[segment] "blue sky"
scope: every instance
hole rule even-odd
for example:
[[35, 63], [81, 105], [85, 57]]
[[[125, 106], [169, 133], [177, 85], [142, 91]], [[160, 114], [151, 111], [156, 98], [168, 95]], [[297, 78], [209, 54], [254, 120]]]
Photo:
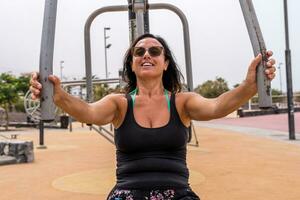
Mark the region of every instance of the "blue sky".
[[[186, 0], [167, 0], [163, 1], [149, 0], [150, 3], [170, 3], [181, 9], [185, 14], [189, 22], [190, 30], [194, 87], [217, 76], [225, 78], [228, 82], [230, 87], [242, 81], [245, 77], [248, 65], [253, 57], [253, 53], [238, 0], [209, 0], [204, 1]], [[0, 0], [0, 22], [1, 26], [0, 37], [0, 73], [10, 71], [15, 74], [34, 71], [38, 71], [40, 45], [44, 6], [44, 0]], [[84, 53], [83, 30], [86, 19], [95, 9], [109, 5], [123, 5], [128, 2], [124, 0], [58, 0], [58, 8], [54, 60], [54, 73], [60, 77], [60, 61], [64, 60], [63, 76], [70, 79], [74, 77], [79, 78], [85, 76], [84, 65]], [[108, 65], [110, 77], [117, 77], [118, 70], [122, 65], [122, 59], [125, 51], [129, 44], [128, 37], [128, 17], [126, 12], [105, 14], [98, 17], [92, 26], [92, 55], [93, 73], [101, 78], [105, 78], [103, 28], [108, 25], [112, 29], [106, 33], [111, 37], [106, 41], [113, 45], [108, 50]], [[283, 16], [283, 0], [253, 0], [265, 39], [267, 48], [274, 51], [274, 56], [281, 65], [282, 89], [286, 92], [285, 63], [284, 52], [285, 48]], [[159, 11], [150, 11], [150, 28], [152, 33], [160, 35], [168, 41], [184, 74], [185, 72], [184, 49], [181, 23], [178, 17], [169, 11], [163, 10]], [[300, 92], [300, 65], [300, 41], [297, 37], [300, 33], [299, 15], [300, 1], [294, 0], [288, 0], [289, 12], [290, 44], [292, 55], [293, 89]], [[280, 74], [278, 69], [277, 77], [272, 84], [274, 88], [280, 89]]]

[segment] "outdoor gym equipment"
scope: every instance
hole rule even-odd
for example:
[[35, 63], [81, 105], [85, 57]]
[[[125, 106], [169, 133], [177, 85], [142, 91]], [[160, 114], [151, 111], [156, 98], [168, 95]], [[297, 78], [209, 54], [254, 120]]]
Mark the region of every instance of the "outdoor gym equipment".
[[[191, 91], [193, 90], [193, 82], [191, 58], [190, 42], [189, 31], [189, 27], [187, 19], [183, 12], [178, 8], [170, 4], [159, 3], [155, 4], [148, 4], [147, 1], [141, 0], [137, 1], [133, 1], [128, 5], [113, 6], [109, 6], [98, 9], [91, 14], [88, 18], [85, 24], [84, 32], [85, 48], [85, 60], [86, 70], [87, 92], [87, 98], [88, 102], [93, 102], [92, 87], [92, 75], [91, 52], [91, 48], [90, 33], [91, 25], [95, 18], [100, 15], [104, 13], [111, 12], [117, 12], [128, 11], [130, 14], [129, 22], [130, 28], [130, 38], [131, 42], [137, 37], [148, 32], [144, 32], [150, 29], [148, 22], [143, 19], [147, 18], [141, 14], [142, 12], [147, 14], [148, 10], [166, 9], [171, 11], [178, 15], [181, 20], [182, 24], [184, 40], [186, 70], [186, 73], [188, 90]], [[135, 18], [132, 13], [136, 13]], [[135, 23], [131, 20], [135, 20]]]
[[254, 56], [257, 56], [260, 52], [262, 56], [262, 61], [257, 68], [257, 83], [258, 87], [259, 105], [260, 108], [264, 109], [272, 107], [271, 87], [271, 83], [268, 79], [265, 74], [265, 71], [267, 67], [266, 65], [268, 60], [266, 53], [267, 50], [265, 44], [261, 30], [259, 24], [255, 11], [252, 1], [253, 0], [240, 0], [240, 3], [241, 7], [244, 17], [251, 42], [253, 48]]
[[[189, 27], [187, 19], [183, 12], [178, 8], [170, 4], [161, 3], [153, 4], [148, 4], [148, 1], [142, 0], [135, 0], [131, 1], [128, 1], [129, 5], [109, 6], [98, 9], [91, 14], [88, 18], [86, 22], [84, 31], [85, 47], [86, 74], [87, 98], [87, 102], [93, 102], [92, 85], [92, 75], [91, 52], [91, 48], [90, 33], [91, 25], [95, 18], [100, 15], [107, 12], [116, 12], [127, 11], [129, 12], [130, 38], [130, 43], [137, 37], [145, 33], [148, 33], [150, 29], [148, 19], [148, 11], [152, 9], [154, 10], [161, 9], [166, 9], [171, 11], [178, 15], [182, 23], [184, 42], [185, 53], [186, 71], [187, 83], [188, 91], [192, 91], [193, 89], [192, 67], [191, 60], [190, 39], [189, 34]], [[95, 130], [102, 135], [107, 138], [113, 136], [111, 132], [104, 127], [100, 126], [99, 129], [91, 124], [91, 128]], [[198, 146], [198, 139], [194, 130], [194, 136], [196, 140], [195, 146]], [[189, 138], [191, 138], [192, 133], [193, 123], [189, 131]], [[113, 137], [109, 141], [113, 144]], [[107, 137], [103, 132], [108, 133]]]
[[[141, 34], [149, 32], [148, 11], [150, 9], [167, 9], [173, 12], [179, 16], [182, 22], [184, 33], [184, 40], [187, 84], [189, 92], [193, 89], [191, 59], [189, 29], [187, 19], [181, 10], [174, 6], [169, 4], [148, 4], [148, 0], [128, 0], [128, 5], [120, 6], [110, 6], [98, 9], [88, 18], [85, 27], [85, 53], [86, 65], [87, 99], [88, 103], [93, 101], [92, 92], [92, 73], [91, 66], [90, 43], [90, 37], [89, 32], [91, 24], [94, 18], [104, 12], [128, 11], [129, 20], [130, 40], [131, 41]], [[53, 63], [54, 39], [57, 8], [57, 0], [45, 0], [45, 10], [44, 17], [42, 38], [40, 60], [40, 78], [43, 88], [40, 105], [41, 108], [40, 133], [43, 133], [43, 121], [48, 122], [55, 119], [54, 104], [52, 100], [53, 92], [53, 87], [47, 78], [51, 73], [52, 75]]]
[[[105, 12], [128, 11], [130, 21], [131, 37], [135, 37], [145, 32], [145, 28], [146, 26], [149, 32], [149, 25], [146, 19], [145, 22], [145, 13], [147, 13], [149, 9], [167, 9], [176, 13], [180, 18], [182, 22], [184, 31], [185, 57], [186, 63], [187, 84], [189, 90], [193, 90], [191, 60], [189, 30], [187, 20], [184, 14], [176, 7], [172, 5], [160, 3], [156, 4], [148, 4], [148, 2], [144, 0], [128, 0], [129, 5], [119, 6], [110, 6], [98, 9], [87, 20], [85, 27], [85, 50], [87, 86], [87, 98], [90, 103], [92, 100], [91, 61], [90, 48], [90, 37], [89, 33], [91, 24], [95, 17]], [[41, 100], [41, 119], [44, 121], [49, 121], [53, 120], [55, 115], [54, 110], [54, 105], [52, 99], [53, 91], [53, 87], [47, 78], [49, 74], [52, 74], [54, 40], [57, 5], [57, 0], [45, 0], [45, 11], [44, 18], [42, 39], [40, 59], [40, 77], [43, 88]], [[255, 55], [260, 51], [265, 59], [265, 46], [253, 5], [251, 0], [240, 0], [241, 6], [247, 26]], [[263, 74], [264, 65], [265, 61], [258, 67], [257, 79], [258, 83], [259, 102], [259, 106], [263, 108], [269, 107], [271, 106], [270, 83]], [[132, 20], [135, 16], [135, 25]]]
[[43, 89], [41, 93], [40, 105], [41, 107], [41, 120], [47, 122], [55, 120], [55, 105], [53, 101], [53, 84], [48, 80], [48, 76], [53, 73], [53, 58], [54, 48], [55, 28], [56, 22], [57, 4], [57, 0], [46, 0], [45, 2], [44, 19], [43, 24], [42, 37], [40, 53], [40, 62], [39, 71], [40, 81], [43, 86]]
[[[148, 14], [148, 10], [165, 9], [169, 10], [178, 15], [182, 23], [184, 40], [186, 69], [187, 85], [189, 91], [193, 91], [193, 84], [191, 58], [189, 28], [187, 20], [183, 12], [173, 5], [161, 3], [153, 4], [148, 4], [148, 0], [128, 0], [128, 5], [114, 6], [109, 6], [101, 8], [93, 12], [89, 17], [85, 25], [84, 33], [85, 37], [85, 59], [86, 75], [87, 99], [88, 103], [93, 101], [92, 86], [93, 83], [92, 78], [91, 53], [90, 32], [90, 28], [93, 21], [100, 14], [107, 12], [111, 12], [128, 11], [129, 15], [129, 19], [130, 39], [131, 41], [138, 36], [149, 31]], [[57, 0], [45, 0], [45, 9], [40, 60], [40, 77], [43, 87], [43, 91], [41, 97], [41, 121], [48, 121], [53, 120], [55, 115], [54, 110], [54, 105], [52, 100], [53, 92], [53, 87], [47, 78], [49, 74], [52, 74], [53, 54], [54, 43], [55, 25], [57, 6]], [[266, 51], [262, 36], [251, 0], [240, 0], [241, 6], [247, 26], [249, 34], [255, 54], [259, 52], [262, 53], [264, 60], [258, 69], [257, 78], [258, 83], [259, 103], [262, 108], [271, 107], [270, 84], [265, 78], [263, 72], [266, 57], [265, 52]]]
[[40, 101], [39, 99], [35, 100], [34, 101], [31, 97], [31, 92], [29, 89], [25, 95], [24, 100], [24, 106], [26, 113], [30, 118], [31, 120], [36, 121], [40, 121], [41, 119], [41, 114]]

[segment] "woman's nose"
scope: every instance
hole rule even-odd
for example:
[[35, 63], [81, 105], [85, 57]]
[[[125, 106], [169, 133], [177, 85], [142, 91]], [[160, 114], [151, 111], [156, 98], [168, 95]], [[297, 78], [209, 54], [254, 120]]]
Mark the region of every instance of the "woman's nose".
[[150, 58], [151, 57], [147, 49], [146, 52], [144, 54], [143, 58]]

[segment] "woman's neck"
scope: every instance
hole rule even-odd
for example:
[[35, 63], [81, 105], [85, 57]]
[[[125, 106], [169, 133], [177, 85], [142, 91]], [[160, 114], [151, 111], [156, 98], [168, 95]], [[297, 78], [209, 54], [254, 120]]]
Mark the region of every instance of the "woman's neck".
[[150, 80], [145, 81], [137, 80], [137, 85], [138, 93], [139, 95], [148, 96], [150, 97], [156, 95], [160, 95], [164, 94], [164, 88], [161, 78], [160, 81], [148, 81]]

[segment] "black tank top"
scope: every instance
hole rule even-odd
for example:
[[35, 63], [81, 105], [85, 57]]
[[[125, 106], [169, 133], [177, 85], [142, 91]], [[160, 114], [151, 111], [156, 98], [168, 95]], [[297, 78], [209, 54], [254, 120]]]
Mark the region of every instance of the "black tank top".
[[188, 138], [188, 129], [182, 122], [176, 109], [175, 102], [175, 95], [172, 93], [170, 101], [170, 117], [169, 121], [165, 126], [157, 128], [149, 128], [141, 127], [134, 119], [132, 99], [130, 95], [126, 95], [128, 105], [125, 118], [121, 126], [117, 129], [115, 129], [115, 138], [117, 161], [117, 172], [116, 170], [117, 182], [116, 187], [127, 189], [141, 189], [164, 188], [185, 188], [189, 186], [188, 182], [189, 174], [186, 164], [186, 146]]

